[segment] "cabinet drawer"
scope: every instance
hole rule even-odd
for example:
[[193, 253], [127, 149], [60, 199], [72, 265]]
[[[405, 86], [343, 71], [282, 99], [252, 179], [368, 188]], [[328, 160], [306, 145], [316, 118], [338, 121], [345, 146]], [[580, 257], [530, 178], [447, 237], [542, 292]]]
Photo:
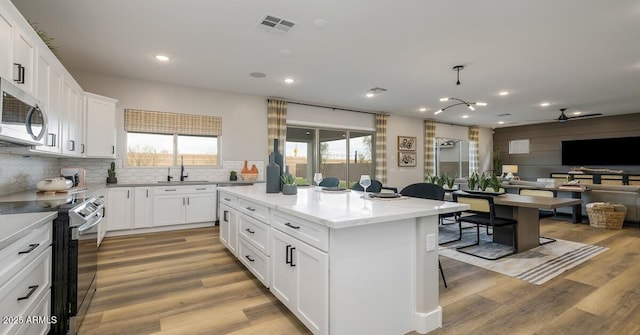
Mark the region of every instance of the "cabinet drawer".
[[180, 194], [201, 193], [215, 193], [215, 185], [204, 185], [182, 186], [177, 185], [175, 186], [169, 186], [155, 187], [154, 191], [156, 195], [171, 194]]
[[[11, 317], [26, 317], [29, 310], [33, 309], [38, 302], [40, 298], [50, 292], [51, 280], [51, 249], [48, 248], [38, 256], [22, 270], [0, 287], [0, 315]], [[13, 328], [14, 325], [8, 324], [0, 323], [0, 334], [10, 334], [9, 328]]]
[[233, 208], [237, 208], [238, 206], [238, 198], [235, 196], [227, 194], [228, 193], [221, 192], [219, 195], [219, 201], [221, 204], [225, 204]]
[[329, 232], [328, 227], [311, 222], [283, 213], [274, 211], [271, 217], [271, 226], [283, 232], [309, 244], [323, 251], [328, 251]]
[[51, 318], [51, 300], [50, 289], [40, 300], [32, 311], [27, 311], [26, 317], [30, 317], [34, 318], [29, 323], [25, 323], [13, 334], [20, 335], [44, 335], [48, 333], [50, 328], [50, 324], [58, 321]]
[[264, 254], [269, 255], [269, 251], [270, 231], [269, 226], [259, 221], [244, 214], [239, 214], [239, 234], [243, 236], [256, 248]]
[[6, 282], [10, 277], [19, 272], [20, 268], [25, 266], [51, 245], [52, 239], [52, 222], [47, 223], [35, 229], [25, 236], [15, 242], [0, 250], [0, 283]]
[[242, 235], [239, 239], [238, 248], [238, 259], [267, 287], [269, 287], [269, 268], [270, 270], [269, 261], [269, 257], [255, 249]]
[[266, 206], [258, 204], [257, 203], [240, 198], [238, 201], [238, 210], [242, 213], [244, 213], [257, 219], [267, 224], [268, 224], [269, 214], [269, 210]]

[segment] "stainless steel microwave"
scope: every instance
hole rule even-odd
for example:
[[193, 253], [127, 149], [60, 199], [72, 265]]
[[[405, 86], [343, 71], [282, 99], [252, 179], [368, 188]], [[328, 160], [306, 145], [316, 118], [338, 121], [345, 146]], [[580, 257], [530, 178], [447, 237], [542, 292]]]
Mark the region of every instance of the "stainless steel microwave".
[[47, 116], [44, 110], [39, 107], [39, 101], [25, 92], [17, 86], [4, 78], [0, 78], [0, 90], [2, 97], [0, 101], [0, 115], [1, 119], [0, 128], [0, 142], [22, 145], [42, 145], [43, 138], [47, 131]]

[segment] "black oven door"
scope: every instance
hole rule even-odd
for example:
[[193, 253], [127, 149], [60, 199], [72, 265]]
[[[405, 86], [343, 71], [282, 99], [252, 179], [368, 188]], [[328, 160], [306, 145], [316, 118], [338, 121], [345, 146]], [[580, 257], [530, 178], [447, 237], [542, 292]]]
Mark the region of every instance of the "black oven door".
[[70, 273], [69, 280], [69, 301], [71, 305], [70, 321], [69, 328], [70, 334], [76, 334], [85, 315], [96, 289], [97, 257], [97, 230], [98, 224], [102, 219], [102, 213], [97, 213], [93, 219], [78, 227], [71, 228], [70, 252], [69, 269]]

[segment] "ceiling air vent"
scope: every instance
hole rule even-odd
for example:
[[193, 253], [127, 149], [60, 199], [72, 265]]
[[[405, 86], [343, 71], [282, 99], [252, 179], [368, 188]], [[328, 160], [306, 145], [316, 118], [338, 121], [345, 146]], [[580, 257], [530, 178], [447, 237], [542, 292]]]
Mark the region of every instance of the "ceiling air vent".
[[272, 33], [283, 35], [287, 34], [297, 23], [287, 20], [268, 14], [258, 23], [257, 27], [262, 30]]
[[379, 94], [384, 92], [388, 90], [383, 88], [378, 87], [374, 87], [374, 88], [369, 89], [369, 92], [371, 92], [375, 94]]

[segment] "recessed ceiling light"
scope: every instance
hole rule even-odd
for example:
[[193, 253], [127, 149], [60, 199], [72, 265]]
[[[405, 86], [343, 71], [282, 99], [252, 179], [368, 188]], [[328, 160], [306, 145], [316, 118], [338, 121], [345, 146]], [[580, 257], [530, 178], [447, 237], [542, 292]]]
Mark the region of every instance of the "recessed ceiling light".
[[327, 25], [327, 21], [324, 19], [318, 19], [314, 21], [314, 25], [317, 27], [325, 27]]
[[155, 55], [155, 59], [162, 62], [166, 62], [170, 60], [171, 59], [167, 56], [163, 55], [158, 54], [160, 55]]
[[499, 92], [500, 97], [501, 96], [504, 96], [509, 95], [510, 92], [508, 91], [503, 91]]
[[503, 124], [506, 122], [503, 121], [499, 121], [498, 124]]
[[466, 118], [465, 119], [470, 117], [468, 116], [470, 115], [462, 115], [462, 118]]
[[571, 114], [575, 115], [579, 115], [583, 113], [580, 111], [575, 111]]
[[291, 54], [291, 50], [287, 49], [284, 49], [280, 50], [280, 53], [283, 55], [289, 55]]
[[548, 102], [544, 102], [539, 105], [542, 107], [546, 107], [550, 105], [550, 103]]
[[427, 108], [423, 107], [422, 107], [418, 109], [420, 110], [418, 111], [422, 112], [426, 112]]
[[375, 96], [376, 95], [372, 92], [367, 92], [365, 96], [368, 98], [371, 98]]
[[284, 81], [285, 83], [290, 84], [294, 83], [296, 81], [292, 78], [285, 78]]
[[254, 72], [250, 73], [250, 76], [256, 78], [262, 78], [266, 77], [266, 74], [261, 72]]

